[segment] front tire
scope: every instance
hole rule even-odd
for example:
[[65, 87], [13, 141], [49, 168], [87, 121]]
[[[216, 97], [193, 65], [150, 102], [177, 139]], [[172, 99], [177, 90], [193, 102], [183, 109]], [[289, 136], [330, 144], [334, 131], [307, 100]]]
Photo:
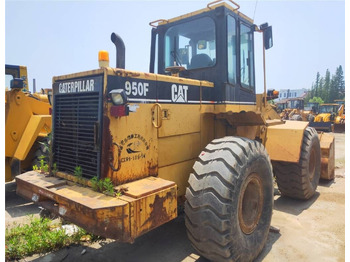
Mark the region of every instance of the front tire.
[[227, 137], [214, 140], [201, 152], [199, 159], [194, 165], [194, 170], [189, 179], [189, 186], [186, 191], [185, 218], [188, 236], [194, 247], [201, 255], [213, 261], [251, 261], [258, 256], [266, 242], [271, 221], [273, 202], [273, 184], [272, 169], [269, 157], [263, 145], [256, 141], [235, 137]]
[[272, 164], [278, 187], [282, 195], [298, 199], [306, 200], [311, 198], [315, 194], [317, 186], [319, 182], [321, 170], [321, 160], [320, 143], [318, 135], [315, 129], [307, 126], [304, 133], [299, 163], [277, 162], [273, 161]]

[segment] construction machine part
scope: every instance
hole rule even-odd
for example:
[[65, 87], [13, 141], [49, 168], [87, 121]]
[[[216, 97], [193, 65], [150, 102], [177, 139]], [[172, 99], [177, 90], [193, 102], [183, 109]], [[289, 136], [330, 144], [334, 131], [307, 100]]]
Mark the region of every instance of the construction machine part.
[[314, 121], [309, 123], [309, 126], [312, 127], [318, 131], [331, 132], [333, 131], [333, 123], [331, 122], [316, 122]]
[[177, 190], [174, 182], [165, 180], [160, 178], [150, 177], [139, 180], [122, 185], [124, 189], [122, 195], [118, 197], [114, 197], [93, 191], [91, 188], [81, 186], [58, 177], [46, 176], [35, 171], [30, 171], [16, 177], [17, 189], [17, 194], [22, 196], [35, 202], [52, 213], [56, 214], [69, 221], [88, 230], [88, 231], [101, 236], [115, 239], [124, 242], [133, 242], [135, 238], [177, 217]]
[[345, 123], [334, 123], [333, 125], [333, 129], [334, 133], [345, 133]]
[[272, 161], [274, 173], [280, 191], [282, 195], [293, 198], [306, 200], [310, 198], [314, 195], [320, 178], [321, 168], [321, 162], [320, 141], [315, 129], [307, 127], [304, 132], [300, 158], [298, 163], [294, 163], [278, 161]]
[[26, 66], [5, 65], [5, 74], [10, 77], [22, 79], [24, 82], [23, 88], [11, 88], [5, 92], [5, 166], [5, 181], [8, 182], [14, 179], [14, 177], [22, 172], [32, 169], [35, 151], [39, 141], [45, 137], [51, 132], [51, 106], [49, 102], [49, 94], [51, 89], [42, 90], [42, 92], [33, 94], [28, 91], [27, 70]]
[[320, 133], [319, 136], [321, 151], [321, 179], [329, 180], [333, 180], [334, 179], [335, 167], [335, 147], [334, 136], [329, 134], [324, 133]]
[[303, 121], [296, 121], [286, 120], [284, 124], [275, 124], [272, 122], [267, 121], [267, 130], [266, 141], [265, 146], [270, 157], [271, 161], [276, 161], [291, 162], [298, 163], [300, 158], [300, 150], [302, 145], [304, 133], [308, 123]]
[[252, 261], [261, 251], [267, 238], [271, 220], [273, 204], [273, 188], [272, 169], [269, 157], [263, 145], [256, 141], [237, 137], [226, 137], [214, 140], [200, 153], [199, 160], [195, 163], [189, 179], [189, 186], [186, 191], [185, 218], [188, 236], [194, 247], [201, 255], [212, 261]]

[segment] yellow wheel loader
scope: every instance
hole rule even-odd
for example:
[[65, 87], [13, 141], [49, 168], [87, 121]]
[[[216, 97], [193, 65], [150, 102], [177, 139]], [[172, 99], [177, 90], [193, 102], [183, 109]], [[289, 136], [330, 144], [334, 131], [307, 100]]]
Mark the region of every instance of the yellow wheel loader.
[[344, 110], [344, 104], [340, 105], [336, 103], [329, 103], [327, 104], [321, 104], [319, 107], [319, 114], [314, 118], [312, 122], [310, 122], [310, 126], [314, 127], [317, 130], [323, 131], [330, 132], [334, 131], [334, 124], [336, 124], [342, 127], [337, 127], [337, 130], [345, 131], [345, 115], [343, 114]]
[[[309, 109], [305, 109], [304, 106], [304, 102], [303, 98], [291, 98], [286, 101], [286, 105], [285, 107], [280, 114], [282, 120], [306, 121], [311, 121], [313, 118], [313, 111]], [[281, 106], [284, 103], [280, 103]]]
[[[214, 261], [252, 261], [260, 252], [266, 243], [272, 215], [274, 197], [273, 176], [275, 176], [282, 195], [300, 199], [308, 199], [314, 195], [321, 173], [321, 147], [318, 135], [306, 122], [292, 121], [282, 121], [274, 109], [268, 104], [266, 88], [264, 94], [255, 95], [254, 34], [263, 34], [263, 52], [272, 46], [272, 28], [266, 24], [258, 26], [249, 18], [239, 11], [239, 4], [216, 1], [207, 5], [204, 9], [171, 19], [163, 19], [152, 22], [152, 37], [149, 74], [125, 69], [125, 47], [121, 38], [113, 32], [111, 39], [117, 49], [117, 68], [110, 67], [107, 53], [100, 52], [100, 69], [53, 77], [53, 138], [52, 145], [53, 159], [58, 171], [47, 175], [32, 171], [16, 176], [18, 194], [96, 234], [131, 243], [139, 236], [177, 217], [178, 205], [182, 205], [184, 200], [186, 224], [189, 239], [200, 255]], [[97, 185], [101, 182], [113, 182], [115, 197], [110, 190], [99, 190]], [[330, 136], [330, 144], [323, 146], [330, 150], [335, 148]], [[334, 158], [327, 158], [330, 170]]]
[[5, 92], [5, 182], [12, 181], [16, 175], [20, 174], [25, 170], [31, 170], [34, 163], [38, 161], [39, 154], [44, 154], [43, 149], [38, 142], [43, 140], [51, 130], [51, 116], [50, 114], [51, 106], [49, 102], [49, 89], [33, 94], [28, 91], [27, 69], [25, 66], [9, 65], [5, 65], [5, 76], [8, 81], [8, 85]]

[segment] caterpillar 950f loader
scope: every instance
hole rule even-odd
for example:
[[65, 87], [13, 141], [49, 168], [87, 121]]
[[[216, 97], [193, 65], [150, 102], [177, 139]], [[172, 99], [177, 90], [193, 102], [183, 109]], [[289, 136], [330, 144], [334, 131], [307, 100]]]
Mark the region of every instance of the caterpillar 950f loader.
[[[17, 193], [96, 234], [126, 242], [133, 242], [135, 238], [175, 218], [178, 205], [185, 198], [185, 214], [189, 240], [202, 256], [215, 261], [253, 260], [262, 249], [267, 239], [273, 208], [273, 175], [277, 176], [277, 183], [283, 195], [300, 199], [309, 199], [315, 192], [320, 177], [321, 167], [320, 139], [314, 129], [308, 127], [308, 122], [281, 121], [278, 115], [268, 104], [264, 95], [255, 95], [254, 53], [253, 46], [255, 32], [264, 34], [264, 48], [272, 47], [271, 27], [254, 25], [252, 20], [238, 11], [239, 5], [215, 1], [203, 9], [177, 18], [152, 22], [152, 39], [150, 63], [150, 73], [135, 72], [124, 69], [125, 63], [124, 45], [120, 37], [112, 33], [112, 40], [117, 46], [117, 68], [111, 68], [106, 61], [100, 69], [56, 77], [53, 78], [53, 162], [57, 164], [58, 172], [53, 176], [47, 176], [34, 172], [25, 173], [17, 177]], [[97, 179], [111, 178], [117, 192], [116, 198], [94, 191]], [[81, 166], [83, 186], [75, 182], [73, 173]]]

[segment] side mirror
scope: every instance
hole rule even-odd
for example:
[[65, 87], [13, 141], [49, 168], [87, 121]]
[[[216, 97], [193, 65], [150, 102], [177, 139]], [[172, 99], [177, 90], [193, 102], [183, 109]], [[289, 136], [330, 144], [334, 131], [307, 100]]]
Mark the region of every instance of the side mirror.
[[10, 88], [13, 89], [20, 89], [24, 88], [24, 80], [21, 78], [15, 78], [11, 80], [10, 83]]
[[268, 26], [267, 28], [263, 29], [263, 37], [264, 45], [266, 50], [270, 49], [273, 45], [272, 28], [272, 26]]

